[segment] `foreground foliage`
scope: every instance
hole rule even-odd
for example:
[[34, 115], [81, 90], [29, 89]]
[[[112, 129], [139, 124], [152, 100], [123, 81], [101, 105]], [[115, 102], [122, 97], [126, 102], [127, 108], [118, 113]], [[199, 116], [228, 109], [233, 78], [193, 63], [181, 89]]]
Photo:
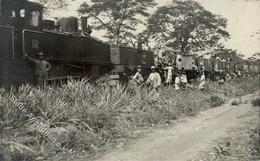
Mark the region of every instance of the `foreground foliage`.
[[39, 160], [51, 158], [61, 153], [45, 135], [34, 126], [32, 126], [32, 121], [18, 109], [17, 105], [13, 100], [14, 96], [18, 102], [24, 103], [24, 107], [42, 122], [44, 127], [53, 135], [62, 146], [68, 149], [67, 153], [85, 153], [94, 154], [108, 144], [115, 143], [122, 138], [130, 138], [135, 130], [159, 124], [165, 124], [181, 116], [195, 115], [200, 111], [223, 104], [223, 102], [231, 97], [238, 97], [255, 91], [258, 83], [256, 78], [255, 80], [236, 80], [229, 82], [221, 86], [214, 82], [209, 82], [205, 91], [199, 91], [198, 89], [176, 92], [173, 87], [162, 87], [160, 93], [160, 97], [156, 97], [150, 93], [144, 88], [139, 89], [127, 88], [121, 86], [116, 88], [110, 88], [104, 85], [94, 86], [84, 81], [77, 81], [71, 80], [65, 85], [58, 87], [48, 87], [44, 89], [39, 89], [28, 85], [20, 87], [18, 90], [9, 90], [11, 91], [0, 90], [0, 134], [3, 138], [0, 142], [0, 157], [10, 160]]

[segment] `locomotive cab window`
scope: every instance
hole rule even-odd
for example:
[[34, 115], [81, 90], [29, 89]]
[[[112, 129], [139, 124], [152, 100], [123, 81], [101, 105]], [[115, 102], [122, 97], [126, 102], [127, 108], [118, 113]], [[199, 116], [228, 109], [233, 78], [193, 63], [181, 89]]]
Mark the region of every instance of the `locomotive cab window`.
[[20, 17], [23, 18], [25, 17], [25, 9], [21, 9], [20, 12]]
[[40, 17], [39, 11], [31, 11], [30, 14], [30, 25], [34, 27], [38, 27], [39, 25], [39, 15]]

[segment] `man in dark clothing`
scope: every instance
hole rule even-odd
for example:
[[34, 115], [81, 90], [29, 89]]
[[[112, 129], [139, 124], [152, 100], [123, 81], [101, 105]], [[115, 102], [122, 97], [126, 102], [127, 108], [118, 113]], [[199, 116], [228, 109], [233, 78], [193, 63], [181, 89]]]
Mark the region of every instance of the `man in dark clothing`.
[[30, 57], [27, 54], [26, 57], [27, 58], [33, 62], [35, 63], [35, 74], [37, 82], [37, 83], [40, 87], [44, 87], [46, 85], [48, 77], [48, 72], [51, 68], [51, 64], [45, 60], [43, 59], [44, 55], [44, 54], [42, 51], [38, 53], [38, 59], [34, 59]]

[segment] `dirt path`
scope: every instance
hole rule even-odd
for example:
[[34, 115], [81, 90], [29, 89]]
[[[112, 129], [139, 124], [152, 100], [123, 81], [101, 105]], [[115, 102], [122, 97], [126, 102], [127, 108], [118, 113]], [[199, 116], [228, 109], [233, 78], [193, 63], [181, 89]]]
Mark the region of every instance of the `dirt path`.
[[[96, 161], [185, 161], [189, 160], [198, 159], [201, 151], [206, 151], [214, 147], [214, 141], [222, 137], [226, 137], [228, 135], [227, 131], [235, 128], [239, 128], [241, 125], [249, 120], [259, 120], [258, 112], [256, 107], [252, 107], [249, 103], [247, 104], [242, 104], [238, 106], [231, 106], [229, 102], [223, 106], [205, 111], [194, 117], [178, 120], [175, 125], [169, 128], [161, 130], [157, 130], [149, 135], [148, 137], [137, 140], [134, 144], [130, 145], [125, 148], [109, 153], [105, 155]], [[250, 100], [258, 95], [250, 95], [243, 98], [243, 101]]]

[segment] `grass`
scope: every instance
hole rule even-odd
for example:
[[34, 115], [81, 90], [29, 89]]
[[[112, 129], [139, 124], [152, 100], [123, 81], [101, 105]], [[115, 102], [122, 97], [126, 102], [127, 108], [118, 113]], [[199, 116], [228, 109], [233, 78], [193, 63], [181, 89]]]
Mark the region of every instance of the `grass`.
[[239, 97], [257, 90], [258, 84], [257, 80], [240, 79], [227, 82], [225, 85], [221, 86], [214, 82], [208, 82], [205, 90], [201, 91], [197, 89], [176, 92], [172, 87], [162, 87], [158, 98], [150, 94], [145, 88], [135, 89], [121, 86], [114, 88], [110, 88], [101, 84], [96, 86], [88, 83], [85, 80], [79, 81], [70, 80], [68, 83], [58, 87], [51, 86], [44, 89], [40, 89], [27, 85], [23, 86], [16, 90], [7, 91], [0, 89], [0, 134], [3, 139], [0, 143], [0, 159], [3, 154], [5, 159], [14, 160], [40, 160], [52, 158], [56, 155], [61, 153], [45, 135], [37, 130], [23, 113], [17, 108], [16, 104], [12, 101], [11, 97], [15, 96], [19, 102], [24, 103], [26, 108], [38, 118], [42, 121], [44, 126], [53, 134], [61, 145], [71, 150], [69, 153], [85, 153], [94, 154], [108, 144], [112, 144], [123, 138], [127, 138], [132, 137], [134, 130], [152, 126], [156, 124], [164, 124], [181, 116], [186, 116], [195, 115], [200, 111], [221, 105], [228, 99], [232, 97]]

